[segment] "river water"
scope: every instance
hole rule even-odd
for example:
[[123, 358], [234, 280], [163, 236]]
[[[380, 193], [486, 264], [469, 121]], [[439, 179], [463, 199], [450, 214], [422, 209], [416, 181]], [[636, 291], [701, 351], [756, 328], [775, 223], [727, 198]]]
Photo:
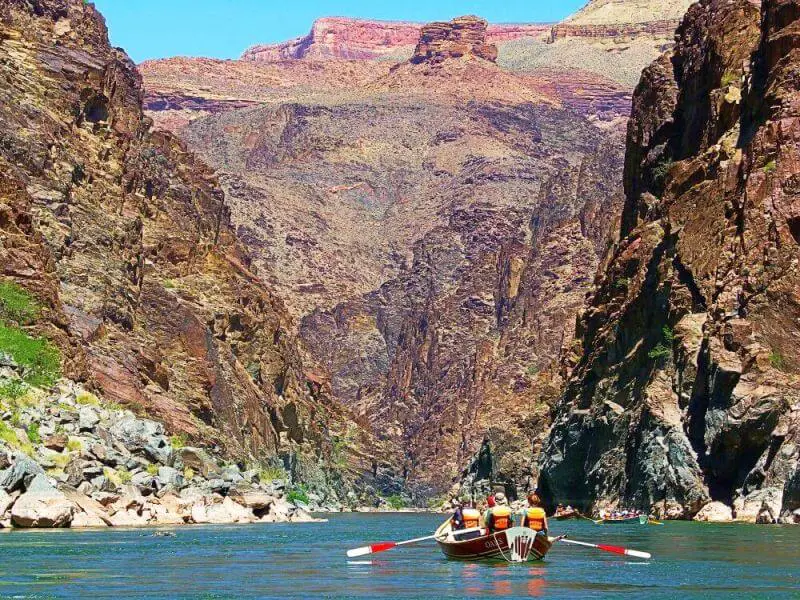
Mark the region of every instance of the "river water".
[[576, 539], [615, 544], [652, 552], [654, 560], [636, 561], [589, 549], [556, 545], [545, 562], [522, 565], [499, 563], [464, 563], [446, 560], [433, 543], [390, 551], [366, 561], [347, 562], [344, 550], [369, 542], [406, 539], [428, 534], [444, 519], [439, 515], [399, 514], [336, 514], [325, 524], [188, 527], [173, 529], [176, 537], [153, 537], [153, 530], [53, 531], [17, 531], [0, 534], [0, 598], [157, 598], [162, 599], [279, 598], [583, 598], [800, 598], [800, 527], [668, 523], [663, 526], [595, 525], [589, 522], [551, 522], [553, 533], [566, 533]]

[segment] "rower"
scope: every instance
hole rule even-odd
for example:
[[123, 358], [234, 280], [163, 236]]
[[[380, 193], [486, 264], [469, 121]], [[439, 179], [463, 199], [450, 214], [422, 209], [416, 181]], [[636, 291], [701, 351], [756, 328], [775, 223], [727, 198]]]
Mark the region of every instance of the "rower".
[[533, 491], [527, 496], [528, 506], [524, 511], [522, 515], [522, 526], [527, 527], [537, 532], [543, 532], [546, 536], [548, 528], [546, 514], [537, 491]]
[[505, 496], [502, 492], [498, 492], [495, 496], [495, 500], [496, 506], [487, 510], [484, 519], [489, 533], [493, 533], [511, 528], [513, 525], [513, 520], [512, 513]]
[[465, 529], [464, 519], [463, 512], [463, 506], [460, 499], [454, 497], [451, 502], [451, 506], [455, 508], [455, 511], [451, 519], [451, 529], [454, 531]]
[[467, 529], [480, 528], [481, 512], [475, 508], [470, 501], [465, 499], [462, 506], [462, 515], [464, 528]]

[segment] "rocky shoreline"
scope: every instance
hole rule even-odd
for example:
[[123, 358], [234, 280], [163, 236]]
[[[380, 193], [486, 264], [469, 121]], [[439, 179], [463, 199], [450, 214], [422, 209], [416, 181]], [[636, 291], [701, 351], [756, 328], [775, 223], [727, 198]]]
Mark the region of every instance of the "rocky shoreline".
[[278, 469], [253, 468], [245, 469], [217, 458], [207, 449], [184, 446], [180, 438], [168, 437], [161, 423], [136, 417], [131, 411], [106, 407], [93, 394], [67, 382], [60, 385], [57, 393], [52, 395], [32, 389], [15, 401], [0, 401], [0, 528], [121, 527], [197, 524], [312, 522], [311, 510], [334, 510], [342, 507], [315, 505], [308, 492], [291, 489], [287, 476]]

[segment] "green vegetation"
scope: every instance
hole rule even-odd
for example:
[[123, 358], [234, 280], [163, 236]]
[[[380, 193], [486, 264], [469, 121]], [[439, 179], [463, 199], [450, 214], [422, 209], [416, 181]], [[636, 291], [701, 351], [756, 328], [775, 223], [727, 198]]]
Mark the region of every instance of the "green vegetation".
[[665, 183], [670, 170], [674, 164], [673, 160], [663, 159], [653, 168], [652, 174], [654, 183], [659, 186], [663, 186]]
[[152, 476], [157, 476], [159, 471], [159, 468], [157, 464], [149, 464], [146, 469], [148, 474]]
[[168, 290], [175, 289], [176, 285], [173, 280], [169, 279], [168, 279], [163, 282], [163, 287]]
[[121, 484], [125, 485], [131, 482], [132, 476], [130, 472], [124, 467], [122, 467], [117, 470], [116, 474]]
[[280, 467], [270, 466], [259, 470], [259, 481], [262, 483], [267, 483], [276, 480], [284, 481], [288, 479], [288, 475], [284, 469]]
[[614, 281], [613, 287], [618, 290], [627, 290], [630, 285], [630, 279], [622, 277]]
[[775, 160], [770, 160], [763, 168], [764, 173], [765, 173], [769, 174], [775, 172], [777, 169], [777, 164]]
[[664, 326], [662, 330], [663, 337], [663, 341], [661, 342], [647, 354], [649, 358], [655, 360], [660, 360], [668, 358], [672, 356], [672, 348], [674, 340], [674, 331], [668, 326]]
[[42, 439], [39, 430], [40, 427], [39, 424], [34, 422], [29, 425], [26, 430], [27, 436], [31, 443], [36, 444], [42, 444]]
[[93, 394], [87, 391], [83, 391], [76, 395], [76, 401], [79, 405], [88, 406], [99, 406], [100, 402], [98, 398]]
[[0, 383], [0, 400], [16, 401], [23, 397], [27, 392], [27, 387], [22, 381], [16, 380], [2, 380]]
[[722, 76], [721, 83], [721, 87], [727, 87], [736, 83], [741, 79], [734, 73], [727, 72]]
[[537, 365], [529, 365], [526, 370], [525, 373], [528, 377], [532, 378], [536, 376], [540, 371]]
[[778, 370], [782, 371], [786, 369], [786, 363], [785, 359], [781, 353], [777, 351], [773, 351], [770, 355], [769, 359], [772, 367]]
[[40, 311], [39, 305], [27, 291], [15, 284], [10, 282], [5, 281], [0, 283], [0, 320], [8, 322], [12, 322], [22, 325], [30, 324], [38, 318]]
[[193, 469], [189, 467], [185, 467], [183, 475], [185, 480], [187, 481], [191, 481], [195, 477], [195, 473]]
[[32, 455], [34, 450], [33, 446], [26, 439], [24, 442], [20, 435], [18, 435], [17, 430], [8, 424], [0, 420], [0, 441], [5, 442], [8, 446], [21, 451], [28, 455]]
[[43, 339], [33, 338], [17, 327], [9, 327], [0, 323], [0, 351], [10, 356], [17, 364], [25, 369], [24, 381], [30, 385], [41, 387], [48, 387], [54, 384], [59, 378], [61, 374], [60, 354], [57, 348], [48, 341]]
[[184, 434], [179, 434], [171, 436], [170, 441], [171, 444], [174, 449], [180, 449], [186, 447], [188, 441], [188, 437]]
[[79, 452], [83, 450], [83, 445], [80, 439], [74, 438], [69, 438], [68, 442], [66, 447], [68, 452]]
[[407, 508], [408, 504], [402, 496], [398, 495], [393, 495], [386, 498], [385, 499], [390, 508], [394, 510], [399, 510]]
[[289, 502], [294, 504], [298, 502], [305, 504], [309, 503], [308, 491], [306, 485], [300, 484], [290, 490], [287, 495], [287, 499]]

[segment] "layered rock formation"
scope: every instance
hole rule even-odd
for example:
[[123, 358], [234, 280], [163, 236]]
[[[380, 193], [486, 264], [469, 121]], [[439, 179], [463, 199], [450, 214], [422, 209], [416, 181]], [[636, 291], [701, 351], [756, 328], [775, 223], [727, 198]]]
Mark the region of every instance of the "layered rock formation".
[[[300, 333], [310, 357], [331, 379], [333, 395], [353, 408], [374, 431], [400, 449], [411, 489], [421, 497], [445, 491], [486, 436], [495, 441], [500, 469], [510, 479], [526, 481], [558, 387], [558, 374], [548, 368], [557, 359], [563, 339], [572, 337], [573, 316], [591, 282], [621, 200], [621, 121], [628, 110], [627, 93], [619, 87], [591, 88], [588, 75], [581, 90], [555, 84], [556, 75], [523, 76], [505, 71], [489, 60], [485, 22], [470, 18], [428, 29], [415, 60], [390, 68], [382, 63], [316, 63], [316, 89], [310, 94], [310, 81], [270, 90], [265, 86], [248, 95], [262, 106], [203, 115], [181, 128], [181, 136], [221, 173], [239, 235], [249, 243], [266, 278], [271, 276], [300, 320]], [[206, 95], [227, 101], [240, 97], [236, 80], [224, 81], [225, 64], [199, 67], [189, 78], [159, 63], [144, 66], [150, 96], [207, 87]], [[252, 66], [253, 81], [289, 76], [292, 66], [314, 64], [302, 62]], [[348, 90], [341, 89], [328, 74], [348, 64], [356, 75]], [[504, 416], [502, 427], [488, 408], [493, 403]], [[372, 82], [357, 79], [371, 67], [375, 69]], [[590, 101], [584, 89], [594, 89], [603, 101]], [[296, 101], [284, 101], [294, 90]]]
[[[94, 386], [110, 401], [162, 420], [171, 432], [220, 448], [231, 458], [269, 460], [281, 456], [300, 478], [327, 482], [321, 467], [332, 460], [335, 436], [349, 431], [352, 446], [358, 445], [359, 433], [350, 430], [352, 418], [327, 396], [326, 382], [304, 367], [285, 307], [265, 286], [230, 224], [229, 209], [215, 175], [170, 134], [149, 132], [151, 121], [143, 115], [141, 77], [123, 52], [110, 48], [103, 18], [82, 0], [11, 0], [0, 6], [0, 70], [4, 81], [0, 96], [0, 275], [34, 296], [42, 311], [34, 324], [20, 324], [56, 343], [64, 360], [65, 374]], [[352, 465], [376, 473], [368, 457], [362, 454]], [[345, 480], [349, 457], [338, 457]]]
[[646, 70], [636, 94], [629, 130], [625, 180], [626, 198], [620, 242], [611, 250], [588, 304], [578, 319], [578, 337], [564, 365], [569, 381], [543, 454], [541, 486], [550, 502], [566, 502], [586, 508], [636, 506], [670, 518], [715, 518], [720, 514], [747, 521], [772, 522], [790, 517], [800, 504], [800, 404], [797, 343], [800, 338], [800, 226], [797, 179], [800, 108], [797, 80], [800, 57], [800, 4], [795, 0], [765, 0], [761, 5], [743, 0], [703, 0], [690, 9], [678, 32], [677, 47]]
[[[242, 60], [261, 62], [272, 62], [290, 60], [371, 59], [390, 58], [399, 53], [411, 52], [419, 40], [423, 24], [339, 18], [325, 18], [315, 21], [308, 35], [280, 44], [254, 46], [243, 53]], [[550, 31], [550, 25], [524, 24], [491, 24], [488, 29], [488, 43], [497, 43], [527, 37], [540, 37]]]
[[447, 22], [432, 23], [423, 27], [411, 61], [412, 65], [426, 62], [435, 64], [452, 58], [473, 57], [495, 62], [497, 57], [497, 46], [487, 43], [487, 34], [488, 22], [474, 16], [466, 16]]

